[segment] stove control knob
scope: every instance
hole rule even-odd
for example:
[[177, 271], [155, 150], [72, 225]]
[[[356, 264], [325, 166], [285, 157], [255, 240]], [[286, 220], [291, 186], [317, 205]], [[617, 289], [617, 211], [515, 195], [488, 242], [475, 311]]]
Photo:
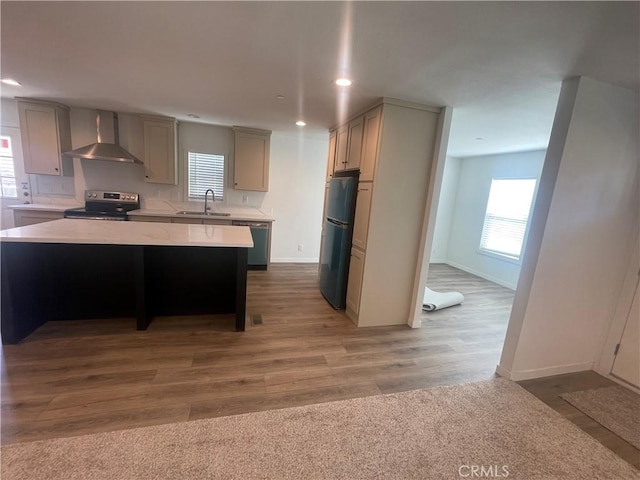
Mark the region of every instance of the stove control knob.
[[91, 195], [94, 199], [95, 197], [96, 199], [97, 195], [96, 193], [92, 193]]

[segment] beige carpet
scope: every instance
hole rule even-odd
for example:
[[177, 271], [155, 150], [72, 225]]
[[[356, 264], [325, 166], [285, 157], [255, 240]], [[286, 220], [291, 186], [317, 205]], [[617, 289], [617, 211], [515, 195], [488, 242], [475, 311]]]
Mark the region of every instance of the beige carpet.
[[254, 479], [446, 479], [479, 478], [483, 467], [484, 477], [518, 479], [639, 479], [638, 471], [517, 385], [504, 379], [496, 379], [467, 385], [436, 388], [293, 408], [61, 439], [4, 446], [2, 450], [2, 479], [92, 480], [97, 479]]
[[621, 386], [612, 386], [603, 388], [566, 393], [560, 396], [587, 415], [640, 450], [640, 395], [633, 392]]

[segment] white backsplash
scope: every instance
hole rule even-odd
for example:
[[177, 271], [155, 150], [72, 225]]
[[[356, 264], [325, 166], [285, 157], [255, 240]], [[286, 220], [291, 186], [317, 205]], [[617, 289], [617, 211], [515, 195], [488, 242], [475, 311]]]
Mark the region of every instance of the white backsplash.
[[75, 197], [75, 192], [74, 177], [59, 177], [47, 175], [38, 175], [34, 174], [30, 176], [30, 181], [33, 197], [40, 196], [58, 196]]

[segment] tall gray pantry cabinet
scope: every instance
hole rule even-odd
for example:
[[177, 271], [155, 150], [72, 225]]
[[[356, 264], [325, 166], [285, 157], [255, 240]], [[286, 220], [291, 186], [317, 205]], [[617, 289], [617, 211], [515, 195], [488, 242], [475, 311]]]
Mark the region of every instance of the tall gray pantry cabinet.
[[442, 108], [383, 98], [361, 113], [330, 131], [329, 153], [327, 167], [327, 182], [339, 171], [360, 170], [347, 291], [347, 316], [358, 326], [373, 326], [406, 324], [409, 318], [411, 305], [428, 190], [437, 141], [439, 117], [444, 113]]

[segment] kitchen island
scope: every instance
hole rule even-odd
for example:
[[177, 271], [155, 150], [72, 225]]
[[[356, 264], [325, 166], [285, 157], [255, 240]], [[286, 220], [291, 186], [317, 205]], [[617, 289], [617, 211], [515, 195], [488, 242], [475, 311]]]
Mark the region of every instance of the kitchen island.
[[237, 331], [244, 331], [246, 306], [247, 252], [254, 244], [248, 227], [61, 219], [44, 223], [0, 231], [1, 281], [1, 331], [3, 344], [17, 343], [47, 321], [135, 316], [137, 330], [145, 330], [154, 316], [235, 313]]

